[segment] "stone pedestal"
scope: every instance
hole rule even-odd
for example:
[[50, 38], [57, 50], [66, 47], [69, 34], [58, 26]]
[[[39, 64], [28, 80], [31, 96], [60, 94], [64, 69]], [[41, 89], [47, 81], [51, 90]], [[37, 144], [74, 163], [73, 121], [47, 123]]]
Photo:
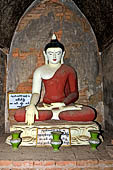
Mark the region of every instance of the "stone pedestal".
[[[88, 130], [94, 129], [92, 130], [99, 130], [99, 127], [97, 123], [92, 121], [86, 122], [75, 122], [71, 121], [53, 120], [47, 120], [49, 121], [37, 122], [33, 125], [29, 126], [24, 123], [18, 123], [10, 127], [10, 132], [17, 130], [21, 130], [22, 131], [21, 135], [22, 141], [21, 146], [33, 146], [40, 145], [37, 143], [38, 135], [38, 130], [41, 129], [45, 129], [51, 131], [49, 130], [54, 130], [56, 129], [62, 131], [64, 129], [69, 129], [69, 136], [68, 134], [70, 141], [70, 145], [89, 145], [90, 132], [89, 134]], [[6, 139], [6, 143], [10, 144], [11, 135]], [[43, 143], [43, 145], [47, 145], [45, 144]], [[42, 135], [41, 133], [40, 135]]]

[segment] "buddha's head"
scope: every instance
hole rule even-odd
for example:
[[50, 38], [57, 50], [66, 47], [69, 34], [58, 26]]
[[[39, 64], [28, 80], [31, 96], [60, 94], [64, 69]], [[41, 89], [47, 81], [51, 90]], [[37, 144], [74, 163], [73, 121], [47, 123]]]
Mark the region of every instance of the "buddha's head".
[[53, 63], [51, 64], [56, 64], [60, 63], [63, 64], [63, 59], [65, 52], [63, 44], [60, 43], [57, 39], [55, 34], [53, 34], [52, 38], [50, 42], [51, 43], [48, 43], [45, 47], [44, 51], [45, 61], [46, 63], [44, 64]]

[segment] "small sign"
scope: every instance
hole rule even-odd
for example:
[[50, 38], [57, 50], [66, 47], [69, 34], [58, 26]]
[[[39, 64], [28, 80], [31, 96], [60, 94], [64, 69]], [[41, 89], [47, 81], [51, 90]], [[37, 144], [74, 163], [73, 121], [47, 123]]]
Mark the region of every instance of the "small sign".
[[61, 144], [65, 146], [66, 146], [70, 145], [69, 146], [71, 145], [71, 141], [70, 130], [69, 128], [57, 129], [59, 128], [54, 129], [50, 129], [42, 128], [43, 129], [37, 128], [37, 132], [36, 141], [37, 146], [50, 145], [51, 144], [51, 140], [53, 139], [51, 132], [55, 131], [59, 131], [62, 132], [61, 139], [63, 143]]
[[9, 93], [8, 96], [8, 108], [11, 109], [16, 109], [26, 106], [30, 104], [31, 95], [33, 94], [29, 93], [16, 93], [18, 94], [14, 93]]

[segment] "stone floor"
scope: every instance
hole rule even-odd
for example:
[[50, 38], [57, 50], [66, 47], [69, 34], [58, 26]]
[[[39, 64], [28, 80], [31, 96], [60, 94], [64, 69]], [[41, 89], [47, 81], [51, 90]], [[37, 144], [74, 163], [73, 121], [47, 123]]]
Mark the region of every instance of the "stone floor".
[[[71, 165], [70, 166], [75, 169], [78, 168], [79, 170], [83, 170], [84, 168], [93, 170], [92, 168], [94, 167], [100, 170], [100, 169], [113, 170], [113, 144], [112, 146], [111, 141], [113, 138], [113, 134], [112, 134], [108, 132], [104, 132], [103, 134], [104, 140], [97, 149], [96, 151], [92, 151], [89, 145], [87, 146], [81, 146], [61, 147], [59, 152], [54, 152], [51, 146], [49, 147], [24, 147], [20, 146], [16, 151], [12, 149], [12, 146], [5, 144], [5, 140], [8, 135], [9, 134], [5, 134], [1, 137], [0, 138], [0, 168], [2, 169], [8, 167], [5, 165], [5, 161], [9, 161], [9, 165], [10, 163], [10, 161], [16, 162], [21, 161], [32, 161], [33, 164], [31, 168], [34, 168], [34, 164], [38, 161], [42, 162], [44, 161], [49, 162], [49, 169], [54, 168], [52, 169], [56, 169], [56, 164], [58, 164], [58, 162], [62, 163], [62, 168], [60, 169], [69, 169], [65, 166], [69, 165], [69, 161], [72, 164], [74, 164], [74, 167]], [[50, 166], [52, 163], [53, 160], [55, 162], [54, 165]], [[35, 168], [38, 169], [44, 169], [44, 167], [40, 168]], [[13, 167], [12, 164], [9, 166]], [[39, 164], [39, 163], [40, 162], [36, 163]], [[12, 168], [9, 169], [12, 170]], [[67, 165], [66, 163], [67, 161]], [[75, 165], [76, 163], [76, 167]], [[98, 163], [98, 167], [97, 165]]]

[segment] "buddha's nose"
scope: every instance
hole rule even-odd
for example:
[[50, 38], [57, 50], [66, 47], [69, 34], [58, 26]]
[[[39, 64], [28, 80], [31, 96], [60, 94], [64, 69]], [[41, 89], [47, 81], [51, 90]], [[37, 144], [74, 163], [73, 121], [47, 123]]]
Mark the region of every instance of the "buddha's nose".
[[56, 53], [55, 54], [54, 52], [53, 57], [56, 58]]

